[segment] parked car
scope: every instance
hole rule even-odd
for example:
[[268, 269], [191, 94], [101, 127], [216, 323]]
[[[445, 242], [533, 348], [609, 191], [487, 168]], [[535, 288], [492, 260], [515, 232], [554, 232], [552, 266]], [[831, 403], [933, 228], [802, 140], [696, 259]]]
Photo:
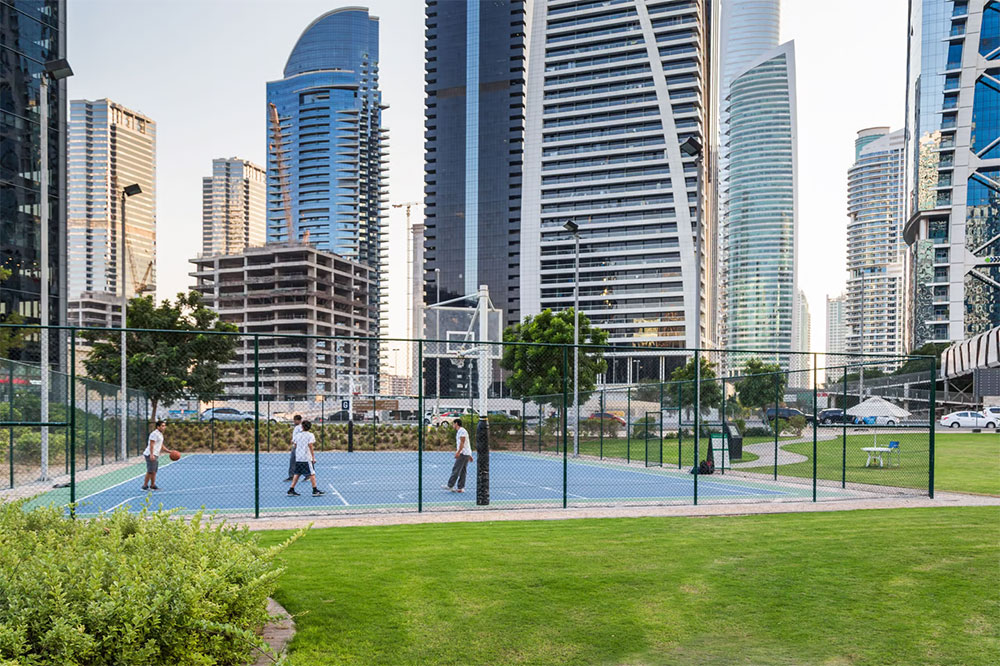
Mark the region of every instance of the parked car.
[[1000, 420], [995, 417], [987, 415], [981, 412], [962, 411], [964, 412], [954, 412], [941, 417], [940, 424], [945, 427], [956, 428], [962, 427], [977, 428], [996, 428]]
[[844, 410], [836, 408], [822, 410], [818, 415], [818, 419], [820, 423], [827, 425], [835, 423], [846, 423], [850, 424], [857, 423], [856, 417], [849, 415], [845, 415]]
[[[201, 421], [221, 421], [252, 422], [255, 418], [253, 412], [242, 411], [234, 408], [226, 407], [218, 407], [205, 410], [200, 416]], [[267, 419], [266, 415], [260, 415], [260, 419], [266, 421]]]
[[996, 422], [1000, 423], [1000, 406], [989, 406], [991, 407], [986, 407], [983, 411], [984, 416], [988, 418], [996, 420]]
[[[796, 408], [778, 407], [777, 416], [780, 419], [787, 420], [795, 416], [801, 416], [805, 419], [807, 423], [811, 423], [813, 419], [811, 414], [808, 414]], [[775, 408], [768, 408], [765, 413], [766, 415], [766, 419], [769, 423], [774, 421], [775, 415]]]
[[431, 414], [425, 415], [424, 421], [425, 425], [441, 426], [450, 425], [455, 419], [462, 418], [464, 414], [462, 412], [454, 411], [448, 411], [435, 415]]
[[603, 419], [612, 420], [622, 425], [626, 425], [626, 420], [622, 417], [618, 415], [612, 413], [606, 412], [595, 412], [589, 415], [588, 419]]

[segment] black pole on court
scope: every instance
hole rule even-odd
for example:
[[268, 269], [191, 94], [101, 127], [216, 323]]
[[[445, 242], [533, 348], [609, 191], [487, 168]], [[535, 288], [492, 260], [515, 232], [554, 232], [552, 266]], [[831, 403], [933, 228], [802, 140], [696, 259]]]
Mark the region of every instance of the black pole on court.
[[488, 418], [484, 417], [478, 420], [476, 432], [477, 470], [476, 504], [482, 506], [490, 505], [489, 472], [489, 447]]

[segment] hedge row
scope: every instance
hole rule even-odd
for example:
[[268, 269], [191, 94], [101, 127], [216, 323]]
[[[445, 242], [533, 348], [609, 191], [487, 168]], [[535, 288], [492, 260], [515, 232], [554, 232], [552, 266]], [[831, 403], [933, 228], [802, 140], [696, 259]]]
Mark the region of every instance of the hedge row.
[[263, 548], [249, 531], [203, 522], [200, 514], [188, 521], [164, 512], [133, 514], [121, 511], [89, 520], [67, 520], [62, 509], [51, 507], [26, 511], [20, 502], [0, 505], [0, 665], [68, 666], [245, 664], [258, 649], [267, 649], [256, 633], [268, 619], [266, 602], [281, 571], [274, 563], [275, 556], [301, 533], [278, 547]]

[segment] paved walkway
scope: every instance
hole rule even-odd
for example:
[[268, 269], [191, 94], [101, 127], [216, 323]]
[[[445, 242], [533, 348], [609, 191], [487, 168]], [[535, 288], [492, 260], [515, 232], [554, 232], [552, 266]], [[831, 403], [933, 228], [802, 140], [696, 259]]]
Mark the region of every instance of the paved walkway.
[[[743, 450], [758, 456], [757, 460], [746, 462], [735, 462], [730, 466], [734, 469], [774, 466], [774, 440], [767, 442], [761, 442], [745, 446]], [[812, 442], [812, 434], [807, 436], [794, 439], [779, 439], [778, 446], [778, 466], [783, 465], [809, 461], [807, 456], [783, 450], [784, 445], [797, 443]], [[818, 440], [827, 440], [839, 435], [824, 432], [818, 434]]]

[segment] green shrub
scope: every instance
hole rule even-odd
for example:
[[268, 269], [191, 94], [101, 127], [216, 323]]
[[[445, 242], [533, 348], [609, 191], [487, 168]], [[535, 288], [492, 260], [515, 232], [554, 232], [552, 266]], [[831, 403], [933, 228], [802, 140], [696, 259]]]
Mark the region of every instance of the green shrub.
[[60, 508], [50, 507], [25, 511], [21, 502], [0, 505], [0, 664], [29, 664], [33, 666], [107, 666], [124, 664], [201, 666], [207, 664], [234, 665], [246, 663], [255, 649], [267, 649], [254, 633], [267, 621], [266, 601], [281, 571], [273, 562], [277, 553], [301, 533], [278, 547], [264, 548], [249, 531], [203, 522], [200, 513], [188, 521], [163, 512], [132, 514], [122, 510], [90, 520], [68, 520]]

